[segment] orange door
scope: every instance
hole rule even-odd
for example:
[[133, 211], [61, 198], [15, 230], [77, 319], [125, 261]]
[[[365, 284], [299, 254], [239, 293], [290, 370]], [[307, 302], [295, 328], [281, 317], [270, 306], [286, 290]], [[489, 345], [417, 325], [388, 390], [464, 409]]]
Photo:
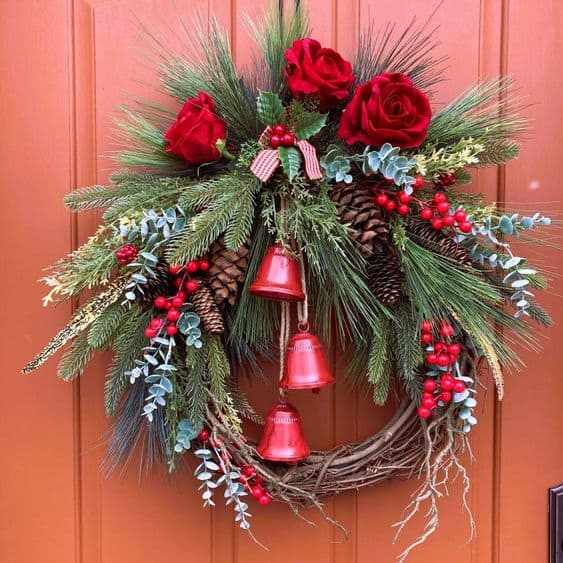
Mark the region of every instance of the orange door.
[[[1, 239], [3, 340], [0, 445], [0, 562], [11, 563], [279, 562], [336, 563], [392, 562], [404, 544], [415, 536], [420, 519], [394, 547], [390, 524], [398, 519], [417, 483], [390, 483], [327, 501], [327, 510], [350, 530], [348, 542], [323, 521], [315, 528], [293, 517], [286, 507], [255, 508], [254, 531], [271, 549], [266, 553], [235, 528], [229, 511], [202, 509], [189, 469], [173, 480], [156, 473], [139, 483], [134, 471], [105, 480], [99, 472], [108, 422], [104, 418], [102, 396], [105, 358], [99, 358], [81, 380], [69, 385], [57, 380], [53, 362], [34, 376], [19, 376], [20, 366], [66, 321], [71, 306], [42, 310], [41, 268], [72, 249], [96, 228], [97, 216], [69, 217], [62, 204], [63, 195], [75, 186], [105, 181], [111, 168], [111, 111], [133, 95], [151, 95], [156, 76], [139, 53], [144, 49], [135, 18], [176, 45], [181, 34], [178, 15], [188, 20], [195, 9], [214, 15], [229, 29], [238, 61], [249, 61], [251, 48], [244, 33], [243, 13], [255, 14], [266, 2], [255, 0], [0, 0], [0, 109], [2, 212]], [[466, 544], [469, 529], [456, 493], [442, 502], [440, 532], [412, 555], [412, 562], [539, 563], [547, 560], [546, 488], [563, 482], [562, 327], [551, 329], [545, 350], [539, 357], [528, 355], [529, 369], [521, 376], [510, 378], [502, 407], [488, 392], [473, 440], [475, 461], [470, 469], [473, 485], [470, 502], [477, 519], [477, 538]], [[525, 113], [534, 120], [535, 133], [524, 142], [521, 158], [503, 170], [479, 174], [474, 189], [524, 209], [561, 199], [560, 172], [563, 114], [561, 63], [563, 56], [563, 3], [559, 0], [446, 0], [435, 15], [440, 52], [450, 56], [449, 80], [434, 101], [445, 101], [480, 77], [510, 71], [532, 104]], [[349, 54], [355, 47], [358, 31], [370, 14], [379, 24], [391, 19], [401, 26], [413, 16], [425, 19], [436, 6], [435, 0], [309, 0], [316, 38]], [[299, 402], [313, 446], [323, 447], [365, 436], [390, 414], [347, 392], [341, 376], [337, 387], [316, 399]], [[251, 393], [263, 410], [275, 396], [273, 386], [257, 384]], [[538, 258], [554, 272], [561, 255], [547, 248]], [[563, 306], [559, 297], [546, 296], [544, 302], [561, 322]], [[560, 280], [554, 280], [552, 295], [563, 293]], [[562, 208], [560, 203], [543, 205], [546, 211]], [[337, 373], [343, 374], [333, 353]]]

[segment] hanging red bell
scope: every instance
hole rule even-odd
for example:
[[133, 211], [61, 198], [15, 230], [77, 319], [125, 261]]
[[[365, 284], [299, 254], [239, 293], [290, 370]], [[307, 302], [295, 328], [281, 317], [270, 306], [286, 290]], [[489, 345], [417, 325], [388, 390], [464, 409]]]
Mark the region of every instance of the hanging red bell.
[[277, 243], [269, 248], [266, 253], [259, 268], [255, 279], [249, 290], [250, 293], [263, 298], [294, 302], [305, 300], [305, 295], [302, 289], [300, 278], [299, 263], [294, 257], [288, 255], [285, 251], [281, 243]]
[[310, 453], [310, 449], [305, 440], [302, 429], [300, 416], [295, 407], [285, 402], [278, 402], [270, 411], [266, 419], [261, 439], [257, 448], [257, 453], [266, 460], [294, 463], [307, 457]]
[[317, 338], [307, 330], [301, 330], [288, 341], [286, 352], [284, 374], [280, 382], [280, 387], [288, 389], [315, 389], [334, 383], [334, 378], [330, 372], [323, 351], [322, 345]]

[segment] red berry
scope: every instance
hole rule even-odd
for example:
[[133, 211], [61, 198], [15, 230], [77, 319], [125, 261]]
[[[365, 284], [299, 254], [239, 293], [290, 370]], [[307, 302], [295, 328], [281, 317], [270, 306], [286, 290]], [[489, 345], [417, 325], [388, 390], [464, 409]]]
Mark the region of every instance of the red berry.
[[175, 275], [176, 275], [182, 270], [182, 266], [178, 265], [170, 265], [168, 269], [170, 274]]
[[455, 380], [452, 389], [454, 393], [461, 393], [465, 391], [466, 387], [465, 383], [461, 380]]
[[385, 193], [381, 192], [375, 197], [375, 203], [380, 206], [385, 206], [389, 199], [387, 195]]
[[432, 341], [432, 334], [430, 333], [422, 333], [420, 339], [421, 337], [421, 342], [425, 344], [430, 344]]
[[442, 354], [442, 353], [438, 355], [437, 360], [437, 364], [442, 367], [446, 367], [450, 362], [450, 357], [446, 354]]
[[416, 176], [415, 177], [415, 181], [413, 185], [412, 184], [413, 189], [417, 189], [421, 188], [424, 184], [424, 179], [422, 176], [418, 175]]
[[437, 354], [433, 353], [429, 353], [426, 357], [426, 362], [429, 364], [436, 364], [437, 362], [437, 358], [438, 358]]
[[261, 476], [257, 475], [254, 478], [255, 485], [256, 484], [262, 484], [264, 483], [264, 479]]
[[436, 380], [434, 379], [428, 378], [424, 380], [423, 387], [424, 391], [428, 392], [432, 392], [436, 390], [437, 386]]
[[459, 224], [459, 228], [462, 232], [467, 233], [471, 232], [472, 230], [472, 224], [468, 221], [466, 221]]
[[421, 324], [421, 330], [424, 332], [428, 332], [428, 333], [432, 332], [432, 325], [431, 321], [427, 320], [423, 320]]
[[181, 277], [178, 277], [173, 280], [174, 286], [178, 288], [182, 286], [183, 281]]
[[446, 202], [447, 201], [447, 197], [445, 193], [443, 192], [436, 192], [433, 197], [433, 200], [435, 204], [438, 204], [442, 202]]
[[274, 135], [283, 136], [287, 131], [287, 129], [285, 125], [280, 123], [272, 128], [272, 131]]
[[169, 336], [173, 336], [178, 333], [178, 329], [176, 325], [172, 324], [168, 324], [166, 328], [166, 332]]
[[251, 487], [251, 489], [252, 494], [255, 498], [259, 498], [260, 496], [264, 495], [265, 491], [263, 487], [261, 485], [257, 484]]
[[295, 143], [295, 136], [291, 133], [286, 133], [281, 137], [281, 142], [282, 146], [286, 147], [290, 147], [294, 145]]
[[421, 405], [426, 408], [431, 409], [436, 405], [436, 401], [435, 401], [434, 397], [426, 397], [422, 399]]
[[460, 345], [456, 343], [453, 343], [448, 346], [448, 353], [451, 355], [457, 355], [460, 353], [461, 349]]
[[420, 213], [421, 218], [425, 220], [429, 220], [432, 219], [433, 215], [433, 211], [430, 208], [426, 207], [428, 208], [423, 208]]
[[451, 400], [452, 396], [452, 393], [449, 391], [445, 390], [441, 392], [439, 396], [441, 401], [445, 403], [447, 403]]
[[452, 337], [454, 334], [454, 330], [452, 326], [448, 323], [446, 322], [445, 324], [444, 322], [440, 329], [440, 334], [445, 338]]
[[209, 271], [211, 265], [209, 261], [207, 260], [200, 260], [199, 263], [199, 268], [202, 272], [206, 272]]
[[424, 419], [429, 418], [429, 417], [431, 414], [431, 410], [425, 407], [420, 407], [417, 409], [417, 413], [419, 417]]
[[174, 322], [178, 320], [180, 316], [180, 312], [176, 309], [172, 308], [168, 310], [167, 315], [167, 320]]
[[178, 296], [176, 296], [172, 298], [171, 303], [172, 306], [177, 308], [182, 307], [182, 306], [184, 303], [184, 299]]
[[204, 428], [199, 432], [198, 439], [202, 441], [205, 441], [209, 439], [210, 433], [208, 429]]
[[164, 309], [168, 308], [169, 304], [167, 298], [163, 296], [157, 296], [154, 300], [154, 304], [156, 308]]
[[241, 470], [242, 474], [246, 477], [248, 478], [253, 476], [255, 473], [255, 468], [250, 465], [246, 465], [241, 468]]
[[146, 329], [145, 327], [144, 333], [147, 338], [152, 339], [156, 337], [157, 335], [157, 330], [153, 328], [149, 327], [147, 327]]
[[270, 138], [269, 141], [270, 146], [275, 149], [282, 145], [282, 136], [273, 134]]
[[443, 228], [443, 220], [440, 218], [437, 217], [432, 220], [432, 228], [436, 229], [434, 230], [439, 230]]
[[465, 211], [461, 209], [456, 211], [455, 210], [454, 217], [455, 221], [459, 222], [457, 223], [462, 223], [466, 221], [467, 216]]
[[185, 287], [187, 291], [192, 293], [198, 290], [199, 284], [196, 280], [188, 280], [185, 285]]
[[179, 290], [176, 295], [176, 297], [178, 297], [182, 299], [184, 303], [185, 303], [187, 296], [186, 292]]
[[443, 224], [446, 227], [451, 227], [454, 225], [455, 221], [453, 215], [447, 215], [442, 218]]
[[455, 184], [456, 178], [456, 177], [455, 173], [447, 173], [449, 174], [444, 174], [440, 176], [440, 183], [444, 186], [450, 186], [454, 184]]
[[450, 208], [450, 204], [446, 201], [443, 201], [437, 204], [437, 209], [440, 214], [444, 214], [448, 212]]
[[268, 505], [271, 501], [271, 496], [266, 493], [258, 497], [258, 500], [259, 504], [264, 505]]
[[402, 216], [406, 216], [408, 215], [410, 210], [408, 205], [404, 204], [400, 204], [397, 209], [398, 214]]
[[389, 200], [385, 205], [385, 209], [389, 212], [391, 212], [395, 210], [397, 206], [396, 202], [392, 200]]
[[164, 322], [163, 319], [159, 318], [152, 318], [150, 322], [150, 328], [157, 329], [161, 328]]
[[440, 380], [440, 386], [442, 391], [449, 391], [453, 390], [454, 382], [453, 378], [449, 377], [445, 377], [443, 376]]
[[187, 272], [193, 274], [198, 272], [199, 270], [199, 262], [194, 260], [190, 260], [186, 265], [186, 268]]
[[434, 350], [437, 352], [439, 352], [443, 350], [445, 345], [443, 342], [437, 341], [434, 346]]
[[404, 191], [400, 191], [397, 195], [397, 198], [399, 202], [405, 204], [410, 202], [412, 198], [412, 196]]

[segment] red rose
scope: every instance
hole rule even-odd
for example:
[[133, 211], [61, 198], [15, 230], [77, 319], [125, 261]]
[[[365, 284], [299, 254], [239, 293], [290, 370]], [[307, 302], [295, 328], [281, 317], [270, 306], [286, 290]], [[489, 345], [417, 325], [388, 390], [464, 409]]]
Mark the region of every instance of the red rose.
[[198, 96], [187, 100], [178, 115], [177, 120], [170, 126], [163, 139], [168, 142], [166, 151], [181, 157], [191, 164], [198, 164], [215, 161], [221, 157], [221, 153], [217, 146], [217, 142], [226, 139], [227, 127], [225, 122], [215, 114], [215, 105], [213, 99], [204, 92], [199, 92]]
[[431, 118], [431, 110], [429, 102], [425, 94], [413, 85], [411, 80], [403, 73], [386, 73], [375, 77], [368, 82], [358, 86], [351, 101], [343, 113], [337, 135], [349, 144], [360, 143], [379, 146], [387, 142], [401, 148], [410, 148], [420, 146], [426, 137]]
[[288, 65], [285, 71], [289, 90], [295, 98], [302, 99], [308, 96], [318, 97], [320, 103], [319, 107], [320, 111], [325, 111], [334, 107], [349, 95], [349, 90], [354, 80], [351, 64], [343, 59], [336, 51], [328, 48], [322, 48], [318, 41], [308, 38], [293, 41], [292, 47], [286, 50], [285, 54]]

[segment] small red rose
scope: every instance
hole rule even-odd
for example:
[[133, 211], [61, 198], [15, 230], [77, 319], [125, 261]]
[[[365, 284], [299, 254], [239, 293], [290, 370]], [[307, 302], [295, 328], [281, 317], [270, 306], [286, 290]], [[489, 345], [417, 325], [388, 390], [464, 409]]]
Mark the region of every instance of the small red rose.
[[204, 92], [199, 92], [198, 97], [190, 98], [186, 101], [179, 113], [177, 119], [170, 127], [163, 138], [168, 143], [165, 150], [182, 158], [190, 164], [200, 164], [218, 160], [221, 156], [221, 152], [217, 146], [218, 141], [225, 141], [227, 133], [226, 122], [215, 113], [215, 105], [213, 99]]
[[285, 71], [288, 87], [292, 95], [299, 100], [308, 97], [319, 98], [319, 111], [326, 111], [333, 108], [342, 100], [348, 97], [350, 88], [354, 80], [351, 64], [342, 58], [340, 54], [329, 48], [323, 48], [318, 41], [308, 38], [293, 41], [292, 47], [286, 50], [285, 54], [288, 65]]
[[421, 145], [426, 137], [431, 118], [431, 108], [427, 97], [422, 91], [415, 87], [410, 79], [402, 73], [386, 73], [375, 77], [368, 82], [358, 86], [351, 101], [343, 113], [338, 132], [339, 137], [349, 144], [360, 143], [368, 145], [380, 146], [387, 142], [401, 148], [412, 148]]

